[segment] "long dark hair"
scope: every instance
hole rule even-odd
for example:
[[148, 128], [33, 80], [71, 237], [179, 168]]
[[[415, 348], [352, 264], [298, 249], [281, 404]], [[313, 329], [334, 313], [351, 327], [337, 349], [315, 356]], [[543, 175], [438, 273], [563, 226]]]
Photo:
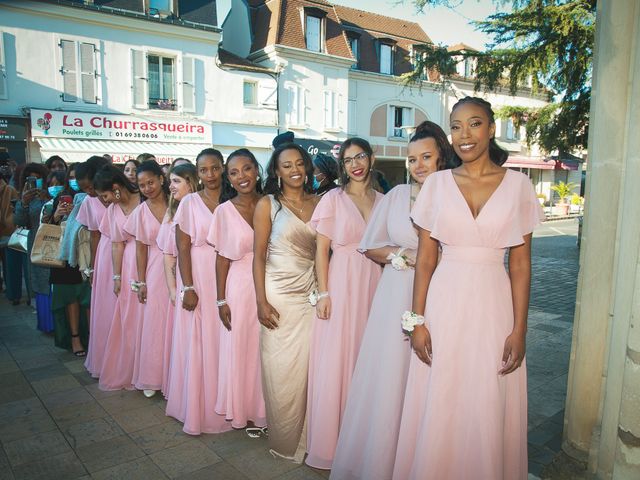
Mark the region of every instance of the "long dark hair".
[[440, 126], [433, 122], [426, 120], [421, 123], [417, 126], [413, 135], [408, 142], [412, 143], [422, 139], [433, 138], [438, 148], [439, 153], [437, 163], [437, 170], [442, 170], [448, 168], [450, 168], [453, 163], [453, 157], [455, 153], [448, 139], [446, 134]]
[[340, 182], [343, 191], [350, 180], [344, 164], [344, 158], [346, 149], [354, 145], [359, 147], [368, 155], [368, 170], [366, 179], [369, 180], [370, 187], [375, 189], [377, 182], [372, 167], [372, 157], [374, 154], [372, 147], [368, 141], [360, 137], [351, 137], [343, 142], [340, 147], [338, 159], [338, 164], [340, 176]]
[[220, 196], [219, 203], [232, 199], [238, 195], [237, 191], [233, 188], [228, 176], [228, 167], [231, 160], [236, 157], [245, 157], [250, 159], [252, 164], [254, 165], [258, 173], [256, 188], [257, 193], [262, 194], [263, 190], [260, 178], [262, 175], [262, 168], [252, 152], [245, 148], [242, 148], [234, 151], [227, 157], [223, 172], [222, 192]]
[[224, 158], [221, 152], [218, 150], [214, 148], [205, 148], [197, 155], [195, 163], [196, 167], [198, 166], [198, 163], [202, 156], [213, 156], [217, 157], [220, 161], [223, 166], [224, 164]]
[[45, 162], [45, 165], [50, 171], [55, 161], [61, 161], [65, 168], [65, 172], [68, 168], [67, 164], [63, 158], [57, 155], [53, 155], [48, 158]]
[[[168, 182], [160, 166], [155, 159], [143, 161], [136, 169], [136, 176], [144, 172], [148, 172], [160, 178], [162, 192], [166, 202], [169, 196], [169, 187]], [[141, 201], [145, 201], [148, 199], [140, 192]]]
[[76, 176], [76, 180], [82, 180], [86, 179], [92, 181], [99, 170], [106, 165], [110, 165], [110, 162], [102, 156], [91, 156], [84, 162], [76, 164], [75, 170]]
[[93, 179], [93, 185], [95, 190], [100, 191], [111, 191], [114, 184], [116, 184], [124, 188], [131, 193], [139, 193], [138, 188], [130, 182], [121, 170], [109, 164], [101, 168], [95, 175]]
[[306, 150], [300, 146], [294, 143], [286, 143], [278, 146], [273, 152], [268, 163], [266, 170], [266, 178], [263, 190], [263, 194], [272, 194], [279, 206], [277, 213], [281, 210], [282, 206], [280, 200], [282, 197], [282, 191], [278, 179], [277, 171], [280, 155], [287, 150], [296, 150], [301, 156], [303, 160], [305, 169], [305, 181], [303, 185], [303, 189], [305, 193], [313, 194], [313, 164], [310, 156]]
[[[483, 109], [489, 120], [490, 124], [495, 124], [495, 120], [494, 113], [491, 106], [491, 103], [479, 97], [466, 96], [458, 101], [452, 108], [452, 113], [459, 107], [466, 104], [472, 104], [478, 106]], [[489, 145], [489, 156], [492, 162], [501, 167], [507, 160], [509, 155], [507, 151], [500, 147], [493, 136], [490, 140]], [[463, 163], [454, 150], [453, 160], [454, 166], [458, 166]]]
[[19, 190], [22, 191], [27, 178], [33, 173], [37, 173], [42, 178], [43, 182], [43, 187], [49, 173], [48, 169], [45, 165], [40, 163], [30, 162], [25, 165], [20, 175], [19, 186]]

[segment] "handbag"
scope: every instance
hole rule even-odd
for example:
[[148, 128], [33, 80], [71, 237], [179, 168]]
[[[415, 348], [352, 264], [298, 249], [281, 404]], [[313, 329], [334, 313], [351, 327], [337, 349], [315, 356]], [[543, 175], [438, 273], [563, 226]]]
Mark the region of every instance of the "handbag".
[[23, 253], [27, 253], [28, 249], [28, 241], [29, 229], [22, 227], [17, 227], [10, 237], [7, 246], [12, 249]]
[[66, 265], [66, 261], [59, 259], [60, 253], [61, 241], [64, 230], [62, 226], [53, 224], [41, 223], [36, 234], [31, 252], [30, 258], [33, 265], [52, 268], [61, 268]]

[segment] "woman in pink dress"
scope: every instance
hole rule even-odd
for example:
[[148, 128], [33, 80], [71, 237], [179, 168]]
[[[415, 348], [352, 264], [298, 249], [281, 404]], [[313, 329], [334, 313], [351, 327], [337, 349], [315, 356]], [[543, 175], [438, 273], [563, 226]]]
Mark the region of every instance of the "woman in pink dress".
[[[453, 146], [460, 167], [433, 174], [426, 180], [412, 211], [412, 219], [419, 228], [419, 243], [413, 293], [413, 326], [404, 320], [403, 327], [412, 332], [411, 343], [416, 354], [411, 359], [393, 479], [434, 479], [523, 480], [527, 478], [527, 390], [524, 360], [531, 263], [530, 252], [532, 232], [543, 216], [531, 183], [526, 175], [501, 167], [508, 155], [494, 142], [495, 124], [490, 104], [477, 97], [466, 97], [453, 106], [450, 120]], [[504, 263], [507, 252], [509, 269], [507, 274]], [[439, 244], [443, 249], [438, 263]]]
[[78, 221], [87, 227], [90, 232], [91, 261], [89, 270], [83, 273], [89, 277], [92, 289], [90, 312], [90, 330], [85, 367], [93, 378], [98, 378], [102, 367], [105, 346], [113, 317], [117, 298], [113, 292], [113, 266], [111, 253], [112, 247], [111, 240], [106, 231], [100, 229], [107, 208], [103, 202], [97, 195], [93, 187], [93, 180], [98, 170], [109, 163], [102, 157], [95, 156], [76, 166], [76, 179], [79, 186], [88, 196], [81, 206], [77, 216]]
[[137, 278], [132, 287], [137, 289], [138, 300], [143, 308], [143, 316], [139, 324], [139, 329], [137, 333], [133, 383], [137, 390], [143, 390], [144, 395], [149, 398], [162, 389], [163, 369], [164, 338], [166, 326], [166, 315], [170, 301], [169, 294], [164, 276], [164, 256], [156, 242], [167, 207], [168, 185], [161, 168], [155, 160], [148, 160], [141, 163], [137, 171], [138, 187], [145, 201], [131, 214], [125, 226], [125, 231], [136, 238], [136, 256]]
[[182, 422], [186, 433], [196, 435], [203, 433], [218, 433], [231, 429], [231, 424], [215, 412], [218, 388], [219, 342], [221, 325], [215, 298], [216, 287], [215, 270], [216, 253], [206, 240], [213, 217], [213, 213], [219, 203], [223, 165], [222, 153], [214, 149], [204, 149], [195, 160], [199, 176], [205, 189], [182, 198], [174, 218], [178, 251], [178, 266], [183, 283], [180, 293], [180, 308], [176, 308], [171, 360], [169, 372], [169, 388], [166, 413]]
[[253, 273], [260, 326], [260, 352], [263, 389], [267, 415], [269, 448], [273, 455], [299, 464], [303, 462], [306, 451], [306, 427], [308, 374], [310, 339], [315, 310], [308, 299], [316, 287], [314, 267], [316, 247], [315, 234], [309, 223], [320, 198], [313, 194], [313, 164], [307, 151], [298, 145], [284, 142], [275, 149], [266, 168], [265, 195], [256, 206], [253, 223], [255, 231]]
[[341, 171], [342, 188], [334, 189], [323, 195], [310, 222], [317, 234], [316, 270], [318, 285], [317, 315], [313, 327], [309, 370], [307, 456], [306, 463], [314, 468], [331, 469], [340, 427], [364, 328], [366, 324], [372, 299], [381, 274], [381, 267], [358, 252], [358, 247], [370, 218], [383, 196], [372, 188], [372, 167], [375, 159], [368, 141], [355, 137], [345, 141], [341, 147], [338, 161]]
[[94, 178], [94, 188], [103, 201], [110, 204], [103, 218], [100, 228], [112, 241], [112, 263], [113, 267], [112, 290], [117, 297], [114, 313], [106, 343], [100, 377], [99, 388], [105, 390], [134, 389], [133, 380], [133, 373], [136, 348], [136, 335], [142, 314], [142, 310], [136, 295], [130, 288], [131, 281], [136, 279], [136, 247], [135, 238], [126, 232], [124, 228], [129, 216], [140, 203], [140, 196], [138, 190], [127, 179], [122, 172], [112, 165], [108, 165], [99, 170]]
[[173, 166], [169, 173], [169, 185], [170, 195], [168, 208], [157, 236], [157, 246], [163, 252], [164, 268], [164, 276], [169, 294], [170, 301], [166, 314], [162, 367], [163, 371], [162, 393], [167, 399], [169, 387], [168, 378], [172, 346], [175, 311], [176, 292], [180, 290], [182, 284], [177, 266], [177, 248], [175, 234], [175, 226], [173, 219], [179, 203], [186, 195], [196, 192], [198, 188], [198, 179], [196, 167], [188, 162], [186, 166], [182, 164]]
[[259, 336], [260, 326], [257, 313], [255, 291], [246, 287], [252, 284], [253, 245], [254, 241], [253, 218], [255, 207], [262, 195], [259, 180], [260, 167], [252, 153], [246, 149], [239, 149], [229, 155], [225, 167], [225, 175], [230, 185], [226, 197], [215, 212], [207, 240], [217, 251], [216, 263], [217, 301], [221, 321], [224, 326], [220, 334], [220, 369], [216, 412], [230, 420], [234, 428], [245, 428], [250, 420], [256, 428], [266, 427], [266, 416], [260, 371]]
[[331, 472], [331, 478], [342, 480], [388, 480], [392, 475], [411, 351], [410, 346], [397, 320], [403, 312], [410, 309], [414, 273], [413, 266], [418, 245], [417, 232], [410, 219], [410, 212], [421, 186], [430, 174], [447, 166], [453, 153], [445, 132], [433, 122], [426, 121], [418, 126], [408, 145], [407, 165], [411, 183], [394, 187], [382, 200], [373, 214], [359, 247], [369, 259], [385, 266], [371, 306], [352, 380]]

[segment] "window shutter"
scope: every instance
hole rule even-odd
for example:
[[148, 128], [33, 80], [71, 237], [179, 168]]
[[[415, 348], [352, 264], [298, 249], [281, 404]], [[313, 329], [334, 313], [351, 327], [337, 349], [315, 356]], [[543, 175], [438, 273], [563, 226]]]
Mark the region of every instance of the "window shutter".
[[80, 58], [81, 84], [82, 100], [86, 103], [97, 103], [96, 86], [97, 78], [95, 45], [87, 43], [80, 43]]
[[343, 95], [338, 93], [336, 103], [337, 101], [336, 108], [336, 122], [334, 126], [334, 127], [338, 129], [341, 129], [344, 124], [344, 111], [342, 107], [343, 103]]
[[324, 120], [324, 127], [329, 129], [332, 125], [331, 124], [331, 92], [327, 91], [324, 91], [323, 99], [324, 98], [323, 104]]
[[320, 33], [321, 25], [321, 19], [307, 14], [306, 21], [306, 41], [307, 49], [312, 51], [319, 52], [321, 51]]
[[271, 108], [275, 108], [277, 99], [277, 85], [270, 81], [262, 81], [258, 83], [258, 101], [259, 105], [265, 106]]
[[299, 124], [299, 115], [298, 102], [297, 87], [295, 86], [288, 87], [289, 97], [289, 106], [288, 110], [289, 114], [289, 122], [291, 125], [295, 125]]
[[194, 57], [184, 56], [182, 58], [182, 95], [183, 97], [182, 112], [196, 112], [195, 87], [195, 61]]
[[348, 135], [357, 135], [357, 124], [356, 120], [357, 116], [357, 109], [356, 100], [348, 100]]
[[147, 68], [147, 59], [144, 51], [131, 49], [132, 78], [132, 104], [134, 108], [147, 109], [148, 107], [148, 95], [147, 91], [148, 87]]
[[6, 63], [5, 59], [4, 38], [4, 33], [0, 30], [0, 99], [8, 99], [7, 74]]
[[[410, 126], [415, 124], [412, 117], [413, 111], [413, 109], [409, 108], [403, 108], [402, 111], [402, 126]], [[406, 131], [404, 129], [403, 132], [403, 136], [406, 135]]]
[[300, 120], [300, 125], [307, 125], [309, 105], [308, 104], [308, 96], [309, 90], [303, 89], [299, 87], [301, 91], [300, 96], [301, 94], [301, 112], [302, 112]]
[[78, 99], [77, 95], [78, 91], [77, 78], [77, 66], [76, 43], [73, 41], [61, 40], [60, 45], [62, 49], [62, 67], [61, 71], [63, 78], [63, 92], [62, 97], [63, 101], [72, 102], [76, 102]]

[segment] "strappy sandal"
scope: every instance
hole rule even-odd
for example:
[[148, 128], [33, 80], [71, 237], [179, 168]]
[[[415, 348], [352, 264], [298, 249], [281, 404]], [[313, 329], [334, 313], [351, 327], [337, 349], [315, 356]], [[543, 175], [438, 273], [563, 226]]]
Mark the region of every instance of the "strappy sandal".
[[245, 429], [246, 434], [251, 438], [255, 438], [256, 439], [264, 436], [265, 438], [268, 437], [268, 431], [267, 427], [259, 428], [261, 427], [249, 427]]
[[[87, 353], [86, 350], [82, 350], [74, 351], [72, 349], [72, 353], [77, 357], [85, 357]], [[79, 338], [80, 336], [79, 334], [73, 335], [72, 333], [71, 337], [74, 338]]]

